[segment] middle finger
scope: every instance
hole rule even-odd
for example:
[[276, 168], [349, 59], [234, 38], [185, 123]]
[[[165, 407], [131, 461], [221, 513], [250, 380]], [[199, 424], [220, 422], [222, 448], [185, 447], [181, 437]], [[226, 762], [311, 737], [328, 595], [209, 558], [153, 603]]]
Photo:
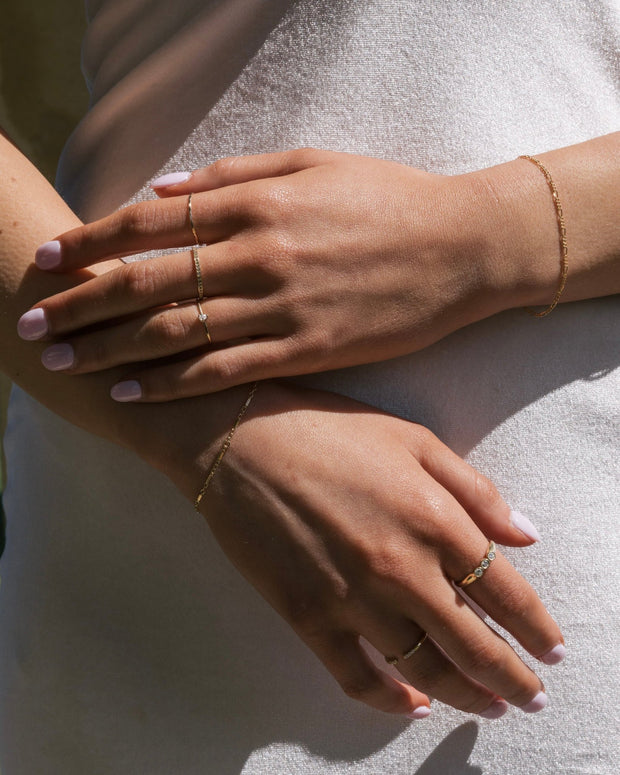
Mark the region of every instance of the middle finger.
[[[182, 252], [142, 261], [131, 262], [40, 302], [34, 309], [43, 310], [45, 321], [45, 332], [35, 337], [22, 334], [25, 338], [42, 338], [46, 336], [61, 336], [91, 325], [154, 308], [198, 297], [198, 284], [192, 252]], [[263, 284], [247, 269], [239, 250], [230, 243], [220, 243], [197, 250], [205, 295], [210, 297], [224, 295], [244, 295], [261, 294]], [[23, 323], [33, 314], [32, 310], [24, 315], [18, 326], [27, 331]], [[44, 327], [37, 326], [38, 335]]]

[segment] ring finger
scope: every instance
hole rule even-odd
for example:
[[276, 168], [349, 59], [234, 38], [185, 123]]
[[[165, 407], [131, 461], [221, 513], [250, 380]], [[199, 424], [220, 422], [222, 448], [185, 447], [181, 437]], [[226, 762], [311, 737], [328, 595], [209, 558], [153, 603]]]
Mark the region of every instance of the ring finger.
[[42, 352], [42, 364], [51, 371], [69, 371], [76, 374], [103, 370], [119, 365], [163, 358], [210, 345], [243, 338], [269, 335], [273, 329], [273, 322], [269, 314], [261, 311], [261, 305], [253, 300], [221, 297], [177, 304], [148, 312], [116, 325], [69, 338], [65, 341], [51, 345]]
[[375, 619], [365, 627], [365, 638], [385, 656], [386, 661], [417, 689], [442, 702], [464, 711], [481, 715], [486, 718], [500, 718], [508, 709], [508, 704], [488, 689], [466, 675], [451, 661], [443, 653], [419, 626], [410, 620], [396, 616], [387, 618], [379, 623]]

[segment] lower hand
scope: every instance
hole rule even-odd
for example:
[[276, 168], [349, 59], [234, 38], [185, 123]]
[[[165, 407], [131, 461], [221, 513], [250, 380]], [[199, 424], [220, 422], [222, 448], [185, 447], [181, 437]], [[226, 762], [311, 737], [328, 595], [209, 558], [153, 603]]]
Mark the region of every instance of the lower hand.
[[[97, 222], [66, 233], [39, 251], [38, 264], [60, 270], [74, 269], [112, 256], [192, 244], [193, 238], [188, 219], [188, 194], [192, 192], [193, 219], [200, 239], [211, 244], [198, 250], [206, 298], [203, 306], [214, 347], [208, 347], [196, 305], [197, 285], [192, 256], [182, 253], [131, 264], [39, 303], [37, 315], [45, 314], [44, 334], [59, 341], [43, 357], [48, 368], [78, 374], [142, 361], [126, 375], [134, 392], [120, 389], [115, 396], [127, 400], [160, 401], [218, 391], [251, 380], [308, 373], [385, 359], [423, 348], [452, 331], [501, 309], [500, 295], [491, 286], [482, 231], [491, 228], [492, 216], [475, 203], [471, 176], [437, 176], [396, 163], [346, 154], [307, 150], [229, 159], [195, 172], [186, 183], [157, 189], [163, 199], [137, 204]], [[175, 355], [174, 362], [156, 360]]]
[[[427, 430], [348, 399], [330, 394], [265, 383], [260, 387], [200, 507], [227, 556], [310, 647], [349, 695], [387, 713], [427, 715], [430, 696], [465, 711], [496, 717], [507, 710], [506, 701], [529, 711], [540, 710], [545, 701], [543, 684], [512, 648], [466, 604], [451, 582], [461, 580], [478, 565], [487, 552], [488, 539], [523, 547], [532, 541], [511, 523], [510, 510], [491, 483], [450, 451]], [[495, 622], [512, 634], [529, 653], [548, 662], [561, 651], [562, 635], [533, 590], [500, 553], [480, 579], [466, 588], [467, 595]], [[195, 450], [195, 421], [175, 424], [175, 448], [171, 450], [169, 434], [166, 468], [192, 499], [219, 447], [216, 443], [205, 456]], [[369, 657], [359, 638], [367, 640], [383, 654], [397, 656], [398, 677], [379, 668]], [[426, 632], [429, 637], [409, 660], [401, 658]]]

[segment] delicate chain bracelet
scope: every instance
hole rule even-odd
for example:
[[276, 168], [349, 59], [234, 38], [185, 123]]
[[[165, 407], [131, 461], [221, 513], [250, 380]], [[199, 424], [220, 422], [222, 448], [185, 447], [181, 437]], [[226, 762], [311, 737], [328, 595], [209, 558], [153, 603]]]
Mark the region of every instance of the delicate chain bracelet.
[[566, 283], [568, 271], [568, 249], [565, 224], [562, 208], [557, 189], [549, 172], [545, 166], [537, 159], [528, 155], [521, 155], [519, 158], [525, 159], [537, 166], [544, 176], [552, 194], [553, 202], [556, 212], [559, 232], [561, 253], [561, 263], [559, 284], [553, 300], [549, 306], [542, 311], [538, 312], [530, 308], [525, 309], [531, 315], [538, 318], [546, 316], [554, 310], [558, 303], [561, 295], [564, 290]]
[[230, 446], [232, 438], [249, 406], [257, 389], [258, 383], [254, 382], [252, 385], [248, 396], [240, 410], [232, 427], [222, 445], [214, 462], [209, 470], [203, 485], [200, 490], [194, 502], [194, 508], [198, 511], [202, 500], [221, 462]]

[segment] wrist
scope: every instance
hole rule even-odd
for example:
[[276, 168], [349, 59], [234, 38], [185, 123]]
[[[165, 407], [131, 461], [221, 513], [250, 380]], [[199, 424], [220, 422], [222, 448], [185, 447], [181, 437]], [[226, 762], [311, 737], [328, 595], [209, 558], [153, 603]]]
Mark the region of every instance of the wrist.
[[462, 176], [473, 229], [480, 252], [479, 258], [482, 294], [493, 314], [508, 309], [549, 304], [556, 291], [560, 267], [560, 254], [556, 214], [552, 199], [542, 174], [524, 159], [516, 160]]

